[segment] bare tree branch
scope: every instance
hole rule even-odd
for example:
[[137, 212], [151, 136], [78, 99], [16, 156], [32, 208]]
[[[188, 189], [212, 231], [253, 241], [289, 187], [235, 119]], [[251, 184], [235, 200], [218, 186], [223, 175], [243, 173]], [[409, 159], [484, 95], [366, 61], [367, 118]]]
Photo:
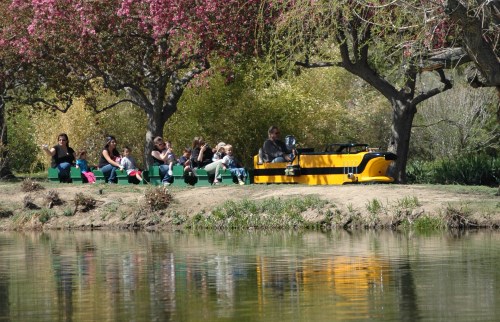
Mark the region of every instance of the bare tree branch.
[[93, 109], [96, 113], [100, 113], [112, 108], [120, 104], [125, 103], [130, 103], [139, 106], [134, 100], [126, 99], [122, 99], [99, 110], [95, 107], [93, 107]]

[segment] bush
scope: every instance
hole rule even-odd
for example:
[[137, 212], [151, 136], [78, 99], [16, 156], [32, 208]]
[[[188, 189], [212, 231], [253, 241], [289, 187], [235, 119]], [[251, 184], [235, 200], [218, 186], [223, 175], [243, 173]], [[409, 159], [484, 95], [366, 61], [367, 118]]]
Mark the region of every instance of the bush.
[[160, 210], [165, 209], [169, 206], [172, 201], [172, 196], [169, 191], [166, 187], [150, 187], [145, 192], [145, 197], [146, 203], [152, 211]]
[[21, 191], [26, 192], [31, 192], [43, 190], [45, 189], [42, 185], [35, 181], [30, 178], [26, 178], [26, 179], [22, 181], [21, 186]]
[[75, 196], [74, 200], [75, 208], [75, 213], [79, 206], [80, 207], [81, 207], [82, 212], [86, 212], [92, 209], [96, 206], [96, 201], [93, 197], [85, 195], [82, 193], [76, 193]]
[[493, 186], [498, 186], [500, 183], [500, 159], [482, 154], [478, 154], [474, 155], [470, 155], [460, 156], [454, 159], [446, 160], [441, 161], [434, 169], [433, 174], [433, 183], [448, 184], [480, 185]]
[[467, 155], [459, 156], [453, 159], [446, 159], [438, 161], [413, 161], [408, 164], [407, 169], [408, 183], [452, 184], [473, 185], [498, 186], [500, 183], [500, 158], [492, 157], [482, 153], [481, 154]]

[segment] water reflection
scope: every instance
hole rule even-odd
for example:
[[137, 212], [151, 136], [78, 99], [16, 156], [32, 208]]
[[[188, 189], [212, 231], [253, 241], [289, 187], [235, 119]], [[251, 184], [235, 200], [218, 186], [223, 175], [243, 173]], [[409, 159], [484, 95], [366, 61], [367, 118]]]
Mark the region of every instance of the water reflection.
[[0, 235], [0, 320], [37, 321], [41, 320], [78, 321], [150, 320], [155, 321], [222, 321], [247, 320], [251, 321], [302, 320], [314, 321], [377, 320], [490, 320], [498, 315], [500, 271], [499, 251], [500, 240], [495, 232], [454, 236], [447, 234], [428, 236], [415, 236], [386, 232], [382, 233], [368, 232], [349, 234], [342, 232], [321, 233], [311, 232], [140, 233], [102, 232], [50, 232], [46, 233], [4, 233]]

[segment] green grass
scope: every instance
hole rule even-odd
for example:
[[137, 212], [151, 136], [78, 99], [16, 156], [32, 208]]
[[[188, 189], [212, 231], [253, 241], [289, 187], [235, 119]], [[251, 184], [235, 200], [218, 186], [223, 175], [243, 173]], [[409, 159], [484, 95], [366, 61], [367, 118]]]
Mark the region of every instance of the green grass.
[[371, 214], [373, 215], [377, 215], [380, 214], [383, 208], [383, 206], [381, 202], [377, 199], [375, 198], [370, 201], [367, 202], [366, 207], [367, 211]]
[[397, 201], [396, 207], [398, 208], [409, 209], [414, 209], [420, 206], [421, 206], [421, 204], [416, 196], [406, 196], [405, 197]]
[[443, 219], [439, 217], [429, 216], [424, 216], [419, 218], [418, 218], [414, 221], [413, 226], [414, 230], [418, 232], [425, 232], [443, 230], [447, 227]]
[[212, 212], [205, 216], [201, 214], [196, 215], [186, 223], [186, 227], [206, 229], [238, 229], [259, 228], [274, 229], [285, 228], [285, 229], [309, 227], [311, 223], [305, 222], [300, 214], [308, 209], [322, 208], [328, 203], [316, 196], [307, 196], [303, 198], [291, 198], [287, 199], [277, 198], [270, 198], [259, 201], [244, 200], [240, 201], [227, 201], [222, 205], [215, 208]]
[[486, 196], [491, 197], [496, 195], [498, 191], [498, 187], [476, 186], [454, 185], [438, 185], [431, 184], [427, 185], [423, 185], [422, 187], [430, 189], [435, 189], [446, 192], [465, 194], [482, 195]]

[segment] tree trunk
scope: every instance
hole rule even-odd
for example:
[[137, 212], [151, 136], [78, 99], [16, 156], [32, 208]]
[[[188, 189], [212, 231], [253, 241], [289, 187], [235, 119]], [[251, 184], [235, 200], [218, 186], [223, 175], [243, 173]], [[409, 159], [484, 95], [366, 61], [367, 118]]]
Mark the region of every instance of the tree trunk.
[[6, 106], [4, 98], [1, 94], [0, 97], [0, 135], [1, 139], [0, 148], [0, 180], [15, 178], [11, 170], [10, 165], [8, 158], [8, 152], [7, 145], [8, 147], [7, 134], [7, 127], [5, 113], [6, 115]]
[[485, 34], [485, 30], [488, 26], [483, 25], [491, 19], [495, 19], [498, 1], [488, 1], [481, 4], [483, 6], [488, 6], [489, 8], [484, 7], [481, 11], [483, 13], [490, 11], [492, 16], [484, 15], [471, 15], [472, 9], [480, 10], [477, 8], [473, 8], [465, 7], [459, 0], [448, 0], [446, 6], [446, 12], [448, 12], [452, 22], [461, 27], [461, 34], [465, 49], [477, 68], [485, 79], [485, 82], [482, 82], [482, 86], [500, 86], [500, 65], [494, 43], [491, 43]]
[[397, 159], [391, 166], [389, 170], [390, 175], [394, 177], [396, 183], [407, 183], [406, 168], [411, 134], [412, 124], [416, 111], [416, 106], [410, 102], [398, 100], [392, 100], [391, 102], [393, 111], [392, 115], [391, 136], [388, 148], [388, 152], [392, 152], [397, 155]]
[[153, 163], [153, 159], [151, 155], [153, 148], [154, 144], [153, 142], [154, 138], [158, 136], [163, 137], [163, 131], [166, 121], [163, 117], [163, 114], [161, 109], [154, 108], [153, 110], [146, 110], [147, 118], [147, 125], [146, 138], [144, 148], [144, 164], [149, 168]]

